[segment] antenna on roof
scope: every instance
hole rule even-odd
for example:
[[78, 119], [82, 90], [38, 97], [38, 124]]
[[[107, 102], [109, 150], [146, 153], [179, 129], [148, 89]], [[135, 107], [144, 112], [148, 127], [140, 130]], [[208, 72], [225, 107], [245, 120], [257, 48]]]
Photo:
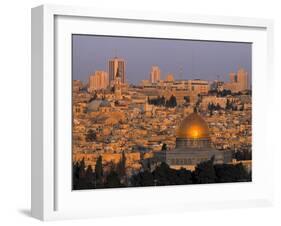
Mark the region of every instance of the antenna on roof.
[[183, 67], [181, 65], [179, 69], [179, 74], [180, 80], [183, 80]]

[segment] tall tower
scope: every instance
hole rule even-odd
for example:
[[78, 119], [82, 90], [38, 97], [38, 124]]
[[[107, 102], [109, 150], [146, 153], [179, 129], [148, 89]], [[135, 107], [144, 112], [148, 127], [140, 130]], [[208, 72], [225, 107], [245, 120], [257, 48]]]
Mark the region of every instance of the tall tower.
[[235, 72], [230, 72], [229, 75], [231, 84], [232, 83], [238, 82], [237, 81], [237, 77]]
[[150, 74], [150, 79], [151, 83], [155, 83], [159, 81], [160, 81], [161, 76], [161, 72], [159, 67], [157, 66], [152, 66]]
[[119, 71], [119, 75], [122, 83], [125, 83], [126, 79], [126, 76], [125, 63], [124, 59], [119, 58], [115, 57], [114, 58], [109, 60], [108, 62], [109, 72], [109, 83], [111, 83], [115, 80], [117, 73], [117, 71]]
[[240, 89], [243, 90], [249, 89], [248, 88], [248, 73], [242, 68], [240, 68], [237, 73], [237, 81], [240, 85]]
[[180, 66], [179, 71], [179, 76], [180, 80], [183, 80], [183, 68], [184, 67]]
[[121, 76], [120, 78], [119, 74], [120, 76], [119, 71], [118, 69], [117, 72], [116, 76], [114, 80], [114, 90], [115, 98], [117, 99], [121, 99], [122, 95], [122, 91]]

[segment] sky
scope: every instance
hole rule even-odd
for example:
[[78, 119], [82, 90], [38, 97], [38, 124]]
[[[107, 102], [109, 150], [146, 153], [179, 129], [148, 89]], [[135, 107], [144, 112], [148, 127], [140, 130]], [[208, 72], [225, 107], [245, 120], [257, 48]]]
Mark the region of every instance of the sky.
[[170, 73], [174, 74], [175, 79], [195, 79], [214, 80], [219, 79], [226, 82], [229, 81], [229, 72], [235, 72], [242, 67], [251, 75], [252, 49], [252, 43], [225, 42], [209, 41], [169, 39], [130, 37], [101, 36], [89, 35], [72, 35], [72, 66], [73, 78], [87, 82], [89, 75], [98, 70], [108, 71], [108, 60], [116, 56], [122, 58], [126, 61], [126, 80], [131, 84], [138, 84], [142, 80], [148, 80], [151, 68], [154, 64], [160, 67], [161, 73], [161, 79], [165, 79], [166, 75]]

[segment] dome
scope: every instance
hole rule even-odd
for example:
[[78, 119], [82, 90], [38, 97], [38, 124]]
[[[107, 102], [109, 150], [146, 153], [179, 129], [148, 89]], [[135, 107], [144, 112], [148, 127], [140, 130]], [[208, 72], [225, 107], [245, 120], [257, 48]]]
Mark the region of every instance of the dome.
[[174, 81], [174, 77], [173, 74], [168, 74], [166, 77], [166, 81]]
[[87, 110], [88, 108], [88, 112], [93, 112], [98, 111], [100, 107], [109, 107], [111, 106], [109, 101], [105, 100], [95, 100], [91, 101], [89, 104], [88, 102]]
[[102, 102], [101, 100], [94, 100], [89, 103], [88, 104], [87, 108], [89, 113], [90, 112], [98, 111], [99, 108]]
[[179, 126], [176, 134], [177, 138], [192, 139], [209, 138], [209, 131], [208, 126], [204, 119], [199, 115], [196, 113], [192, 113], [183, 120]]

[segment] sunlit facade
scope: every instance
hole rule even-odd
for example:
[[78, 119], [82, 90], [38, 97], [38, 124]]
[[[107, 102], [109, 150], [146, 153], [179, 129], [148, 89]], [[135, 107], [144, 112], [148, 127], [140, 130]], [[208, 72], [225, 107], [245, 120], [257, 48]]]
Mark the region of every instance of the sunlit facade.
[[112, 81], [114, 81], [117, 75], [117, 71], [118, 73], [122, 83], [125, 83], [126, 81], [126, 71], [125, 60], [120, 58], [114, 57], [116, 58], [111, 59], [108, 61], [109, 79], [110, 84], [112, 84]]
[[96, 71], [95, 74], [91, 75], [89, 78], [89, 85], [88, 89], [90, 93], [91, 92], [102, 89], [106, 89], [108, 87], [109, 83], [108, 77], [108, 73], [104, 71]]
[[230, 90], [233, 92], [238, 92], [243, 91], [249, 89], [248, 84], [248, 75], [247, 71], [242, 68], [241, 68], [236, 72], [238, 73], [232, 72], [229, 74], [230, 82], [224, 84], [224, 89]]
[[159, 67], [157, 66], [152, 66], [150, 74], [150, 79], [151, 83], [155, 83], [159, 81], [160, 81], [161, 77], [161, 72]]

